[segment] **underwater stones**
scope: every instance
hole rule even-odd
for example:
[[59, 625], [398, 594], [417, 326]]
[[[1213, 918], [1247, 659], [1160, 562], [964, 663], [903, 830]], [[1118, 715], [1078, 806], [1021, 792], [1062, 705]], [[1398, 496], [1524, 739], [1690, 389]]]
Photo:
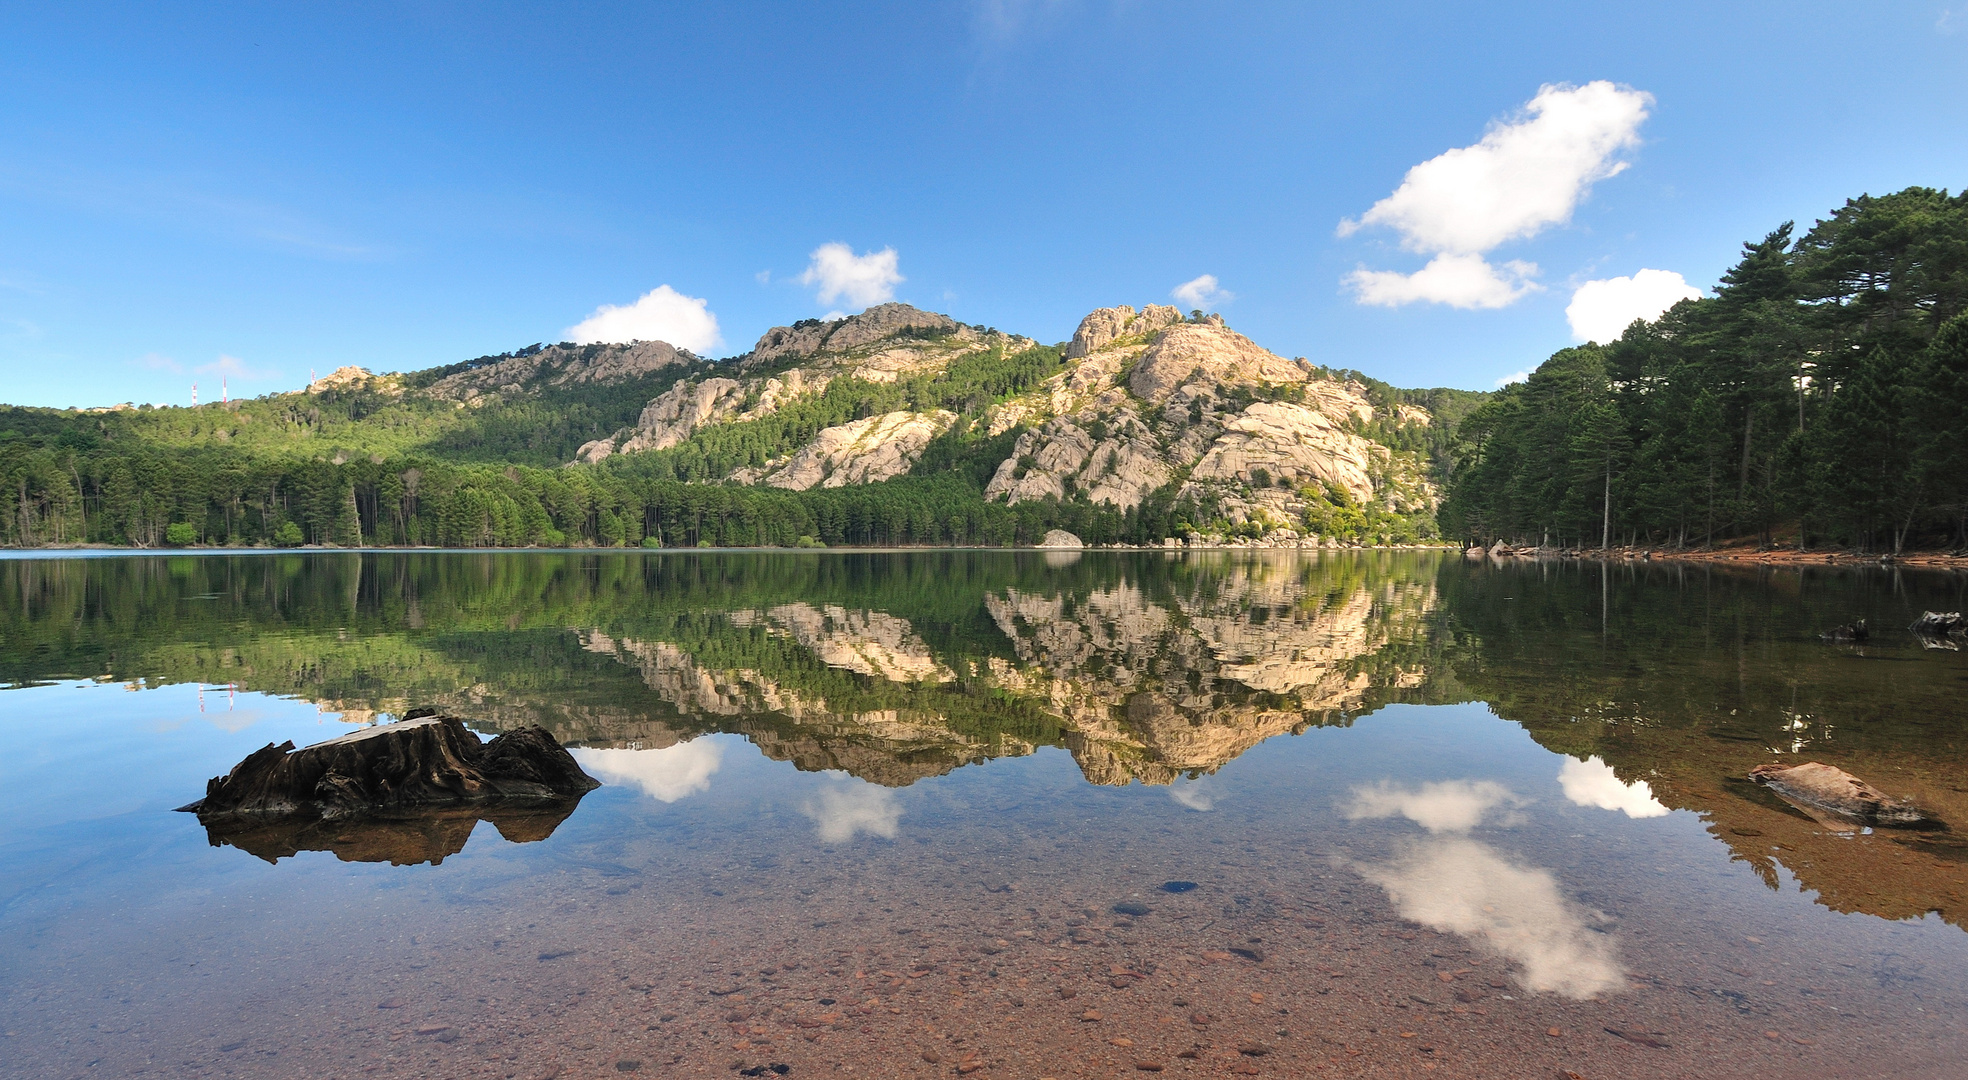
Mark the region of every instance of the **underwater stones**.
[[1750, 770], [1748, 779], [1767, 786], [1787, 800], [1870, 824], [1897, 827], [1918, 827], [1938, 825], [1938, 821], [1909, 802], [1886, 795], [1859, 778], [1841, 769], [1815, 761], [1793, 766], [1772, 763], [1758, 766]]
[[532, 726], [505, 733], [485, 744], [456, 717], [414, 713], [406, 720], [364, 729], [297, 750], [291, 742], [269, 745], [247, 756], [226, 775], [209, 780], [205, 797], [179, 809], [197, 814], [204, 823], [244, 818], [258, 822], [283, 818], [335, 820], [367, 815], [490, 803], [547, 804], [578, 797], [601, 785], [586, 774], [549, 732]]

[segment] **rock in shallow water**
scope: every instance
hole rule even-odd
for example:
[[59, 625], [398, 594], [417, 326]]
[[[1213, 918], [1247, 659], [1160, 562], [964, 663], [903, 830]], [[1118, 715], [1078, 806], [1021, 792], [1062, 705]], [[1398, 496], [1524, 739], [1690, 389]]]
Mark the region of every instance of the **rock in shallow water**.
[[207, 821], [224, 816], [336, 819], [425, 808], [495, 803], [551, 803], [581, 796], [598, 786], [546, 730], [530, 726], [506, 733], [485, 744], [456, 717], [414, 714], [407, 720], [365, 729], [296, 750], [291, 742], [263, 747], [239, 763], [225, 776], [210, 780], [205, 798], [181, 808]]
[[1886, 795], [1852, 774], [1815, 761], [1793, 766], [1775, 763], [1758, 766], [1750, 770], [1749, 778], [1770, 788], [1788, 801], [1827, 811], [1870, 824], [1903, 827], [1935, 826], [1939, 822], [1909, 802]]

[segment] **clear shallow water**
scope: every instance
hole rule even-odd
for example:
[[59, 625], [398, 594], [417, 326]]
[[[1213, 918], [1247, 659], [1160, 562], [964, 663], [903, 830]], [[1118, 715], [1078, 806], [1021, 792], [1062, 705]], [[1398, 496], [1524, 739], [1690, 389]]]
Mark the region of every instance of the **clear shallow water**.
[[[783, 1064], [791, 1075], [1103, 1076], [1134, 1072], [1383, 1075], [1939, 1075], [1961, 1054], [1968, 964], [1961, 919], [1968, 865], [1955, 832], [1862, 832], [1830, 826], [1737, 779], [1764, 760], [1827, 760], [1968, 827], [1960, 720], [1965, 658], [1889, 631], [1863, 648], [1825, 646], [1815, 632], [1861, 614], [1882, 628], [1961, 605], [1961, 579], [1851, 570], [1803, 572], [1481, 563], [1419, 555], [938, 553], [349, 555], [6, 560], [0, 572], [0, 786], [10, 800], [0, 848], [0, 1072], [16, 1076], [727, 1075]], [[536, 721], [555, 731], [605, 785], [544, 831], [468, 820], [364, 832], [269, 863], [169, 811], [267, 741], [314, 742], [422, 703], [501, 727]]]

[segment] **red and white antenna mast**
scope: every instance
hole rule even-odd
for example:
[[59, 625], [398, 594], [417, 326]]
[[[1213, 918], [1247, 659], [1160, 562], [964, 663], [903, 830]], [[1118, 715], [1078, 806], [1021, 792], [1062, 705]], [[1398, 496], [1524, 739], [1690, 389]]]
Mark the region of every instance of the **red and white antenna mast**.
[[197, 384], [194, 382], [191, 387], [191, 405], [195, 408], [197, 404]]
[[227, 379], [222, 376], [222, 404], [229, 404], [229, 392], [227, 388]]

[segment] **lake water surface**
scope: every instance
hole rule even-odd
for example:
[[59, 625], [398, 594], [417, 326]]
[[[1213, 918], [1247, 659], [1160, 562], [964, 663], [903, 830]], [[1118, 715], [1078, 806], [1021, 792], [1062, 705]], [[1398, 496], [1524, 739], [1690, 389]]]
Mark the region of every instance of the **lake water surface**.
[[[1960, 1075], [1968, 1041], [1968, 656], [1900, 630], [1922, 611], [1968, 608], [1964, 577], [1851, 567], [1797, 569], [1472, 561], [1428, 552], [310, 553], [0, 559], [0, 1075], [26, 1077], [1126, 1076], [1164, 1074], [1552, 1077]], [[531, 722], [550, 729], [604, 785], [564, 814], [444, 815], [272, 837], [215, 837], [176, 807], [267, 742], [311, 743], [427, 705], [467, 718], [485, 735]], [[1937, 814], [1955, 830], [1866, 830], [1793, 806], [1743, 778], [1755, 764], [1814, 760], [1840, 766]], [[1825, 644], [1817, 632], [1861, 616], [1876, 629], [1865, 646]]]

